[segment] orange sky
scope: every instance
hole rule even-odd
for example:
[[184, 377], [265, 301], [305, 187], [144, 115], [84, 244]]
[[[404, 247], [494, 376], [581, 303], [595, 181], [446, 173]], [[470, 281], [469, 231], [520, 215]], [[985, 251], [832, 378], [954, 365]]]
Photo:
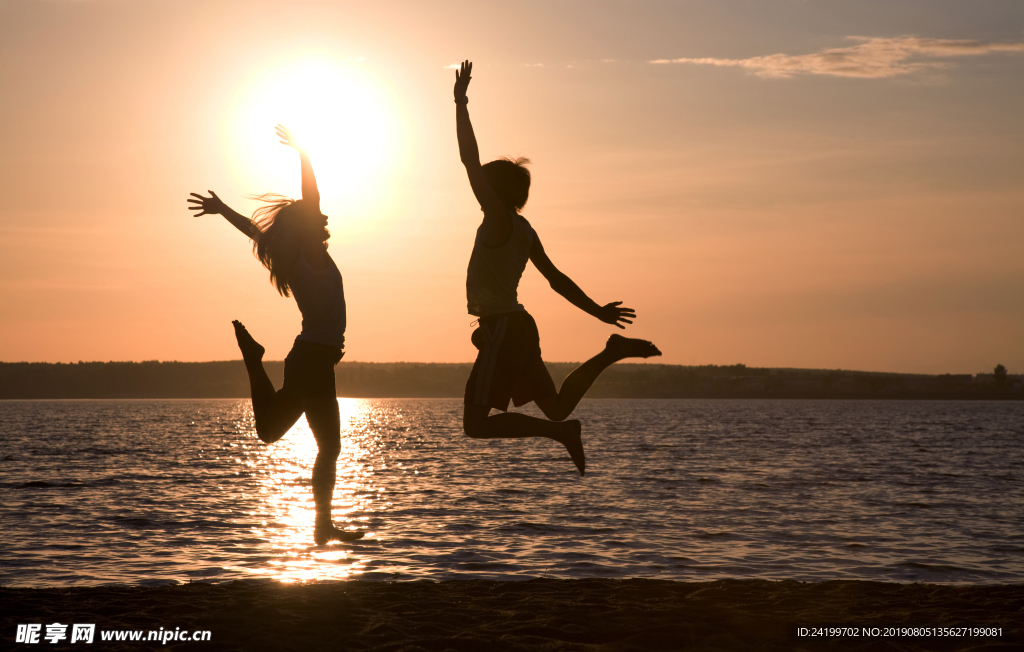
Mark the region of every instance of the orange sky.
[[[640, 315], [628, 334], [656, 341], [666, 363], [837, 368], [934, 373], [977, 373], [1004, 363], [1013, 374], [1024, 371], [1024, 10], [1019, 2], [684, 2], [362, 3], [49, 1], [0, 2], [0, 114], [7, 131], [0, 153], [0, 361], [159, 360], [201, 361], [239, 358], [229, 321], [240, 318], [268, 349], [268, 359], [283, 359], [300, 325], [294, 301], [278, 297], [244, 238], [219, 217], [192, 218], [185, 208], [188, 192], [211, 189], [244, 214], [257, 206], [244, 196], [269, 191], [298, 194], [298, 162], [273, 136], [273, 122], [287, 120], [311, 145], [333, 237], [330, 250], [345, 278], [349, 315], [347, 361], [470, 361], [474, 356], [465, 304], [465, 270], [479, 213], [458, 158], [449, 65], [468, 57], [475, 62], [469, 106], [484, 158], [528, 155], [535, 180], [525, 212], [553, 261], [599, 303], [622, 299]], [[546, 360], [587, 359], [613, 330], [567, 304], [529, 267], [519, 297], [539, 322]]]

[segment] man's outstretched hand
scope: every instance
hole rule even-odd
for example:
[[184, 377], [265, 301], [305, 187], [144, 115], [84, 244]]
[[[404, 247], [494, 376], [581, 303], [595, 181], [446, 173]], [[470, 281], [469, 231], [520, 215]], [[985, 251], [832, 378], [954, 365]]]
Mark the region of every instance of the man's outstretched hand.
[[633, 323], [632, 319], [635, 319], [636, 315], [632, 308], [628, 308], [620, 307], [622, 302], [618, 301], [600, 307], [596, 316], [603, 322], [615, 325], [622, 329], [626, 328], [622, 322], [629, 324]]
[[460, 69], [456, 71], [456, 80], [454, 88], [454, 98], [456, 102], [462, 103], [467, 96], [467, 89], [471, 79], [472, 63], [468, 60], [461, 62]]
[[191, 204], [187, 209], [198, 212], [193, 213], [194, 217], [210, 214], [211, 215], [226, 215], [227, 207], [212, 190], [208, 190], [210, 197], [205, 197], [196, 193], [189, 193], [193, 199], [186, 200]]

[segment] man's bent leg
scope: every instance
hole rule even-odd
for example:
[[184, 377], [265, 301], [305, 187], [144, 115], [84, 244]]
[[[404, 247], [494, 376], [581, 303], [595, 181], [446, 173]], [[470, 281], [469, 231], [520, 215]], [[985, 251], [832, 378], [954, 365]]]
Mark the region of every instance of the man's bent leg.
[[601, 373], [614, 363], [630, 357], [650, 357], [662, 354], [650, 341], [623, 337], [616, 334], [609, 337], [605, 347], [602, 351], [571, 372], [562, 383], [557, 395], [539, 397], [534, 401], [549, 419], [560, 421], [567, 418], [575, 409]]
[[554, 421], [561, 421], [565, 419], [571, 414], [602, 372], [617, 361], [604, 350], [571, 372], [565, 379], [557, 394], [536, 398], [535, 402], [545, 415]]
[[579, 421], [573, 420], [561, 422], [553, 422], [517, 413], [500, 413], [489, 417], [490, 406], [467, 404], [464, 407], [464, 430], [468, 436], [476, 439], [545, 437], [557, 441], [565, 446], [581, 475], [585, 475], [585, 455], [581, 439], [581, 425]]

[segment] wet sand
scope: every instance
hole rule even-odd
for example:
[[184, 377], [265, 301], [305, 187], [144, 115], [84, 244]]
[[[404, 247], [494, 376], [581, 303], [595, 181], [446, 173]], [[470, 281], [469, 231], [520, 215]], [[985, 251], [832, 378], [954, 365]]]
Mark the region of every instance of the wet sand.
[[[1024, 585], [969, 587], [853, 581], [803, 583], [791, 581], [729, 580], [710, 582], [587, 579], [569, 580], [544, 579], [519, 582], [472, 580], [436, 582], [344, 582], [291, 585], [267, 582], [198, 583], [148, 588], [124, 586], [38, 589], [0, 588], [1, 647], [5, 649], [204, 650], [384, 650], [398, 652], [436, 651], [601, 650], [1024, 650]], [[1003, 638], [891, 638], [795, 639], [792, 626], [826, 623], [921, 626], [1001, 626]], [[96, 623], [95, 643], [18, 645], [14, 643], [17, 624], [47, 623]], [[103, 642], [100, 630], [159, 630], [210, 630], [211, 641], [198, 643]]]

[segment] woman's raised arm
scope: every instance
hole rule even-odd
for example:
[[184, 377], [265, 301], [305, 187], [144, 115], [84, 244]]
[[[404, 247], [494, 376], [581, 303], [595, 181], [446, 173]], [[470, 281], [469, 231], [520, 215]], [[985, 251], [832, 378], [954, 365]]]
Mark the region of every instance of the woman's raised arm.
[[299, 143], [291, 131], [279, 123], [275, 128], [281, 143], [293, 148], [298, 152], [300, 157], [302, 197], [305, 202], [313, 207], [316, 211], [320, 211], [320, 195], [315, 176], [308, 153]]

